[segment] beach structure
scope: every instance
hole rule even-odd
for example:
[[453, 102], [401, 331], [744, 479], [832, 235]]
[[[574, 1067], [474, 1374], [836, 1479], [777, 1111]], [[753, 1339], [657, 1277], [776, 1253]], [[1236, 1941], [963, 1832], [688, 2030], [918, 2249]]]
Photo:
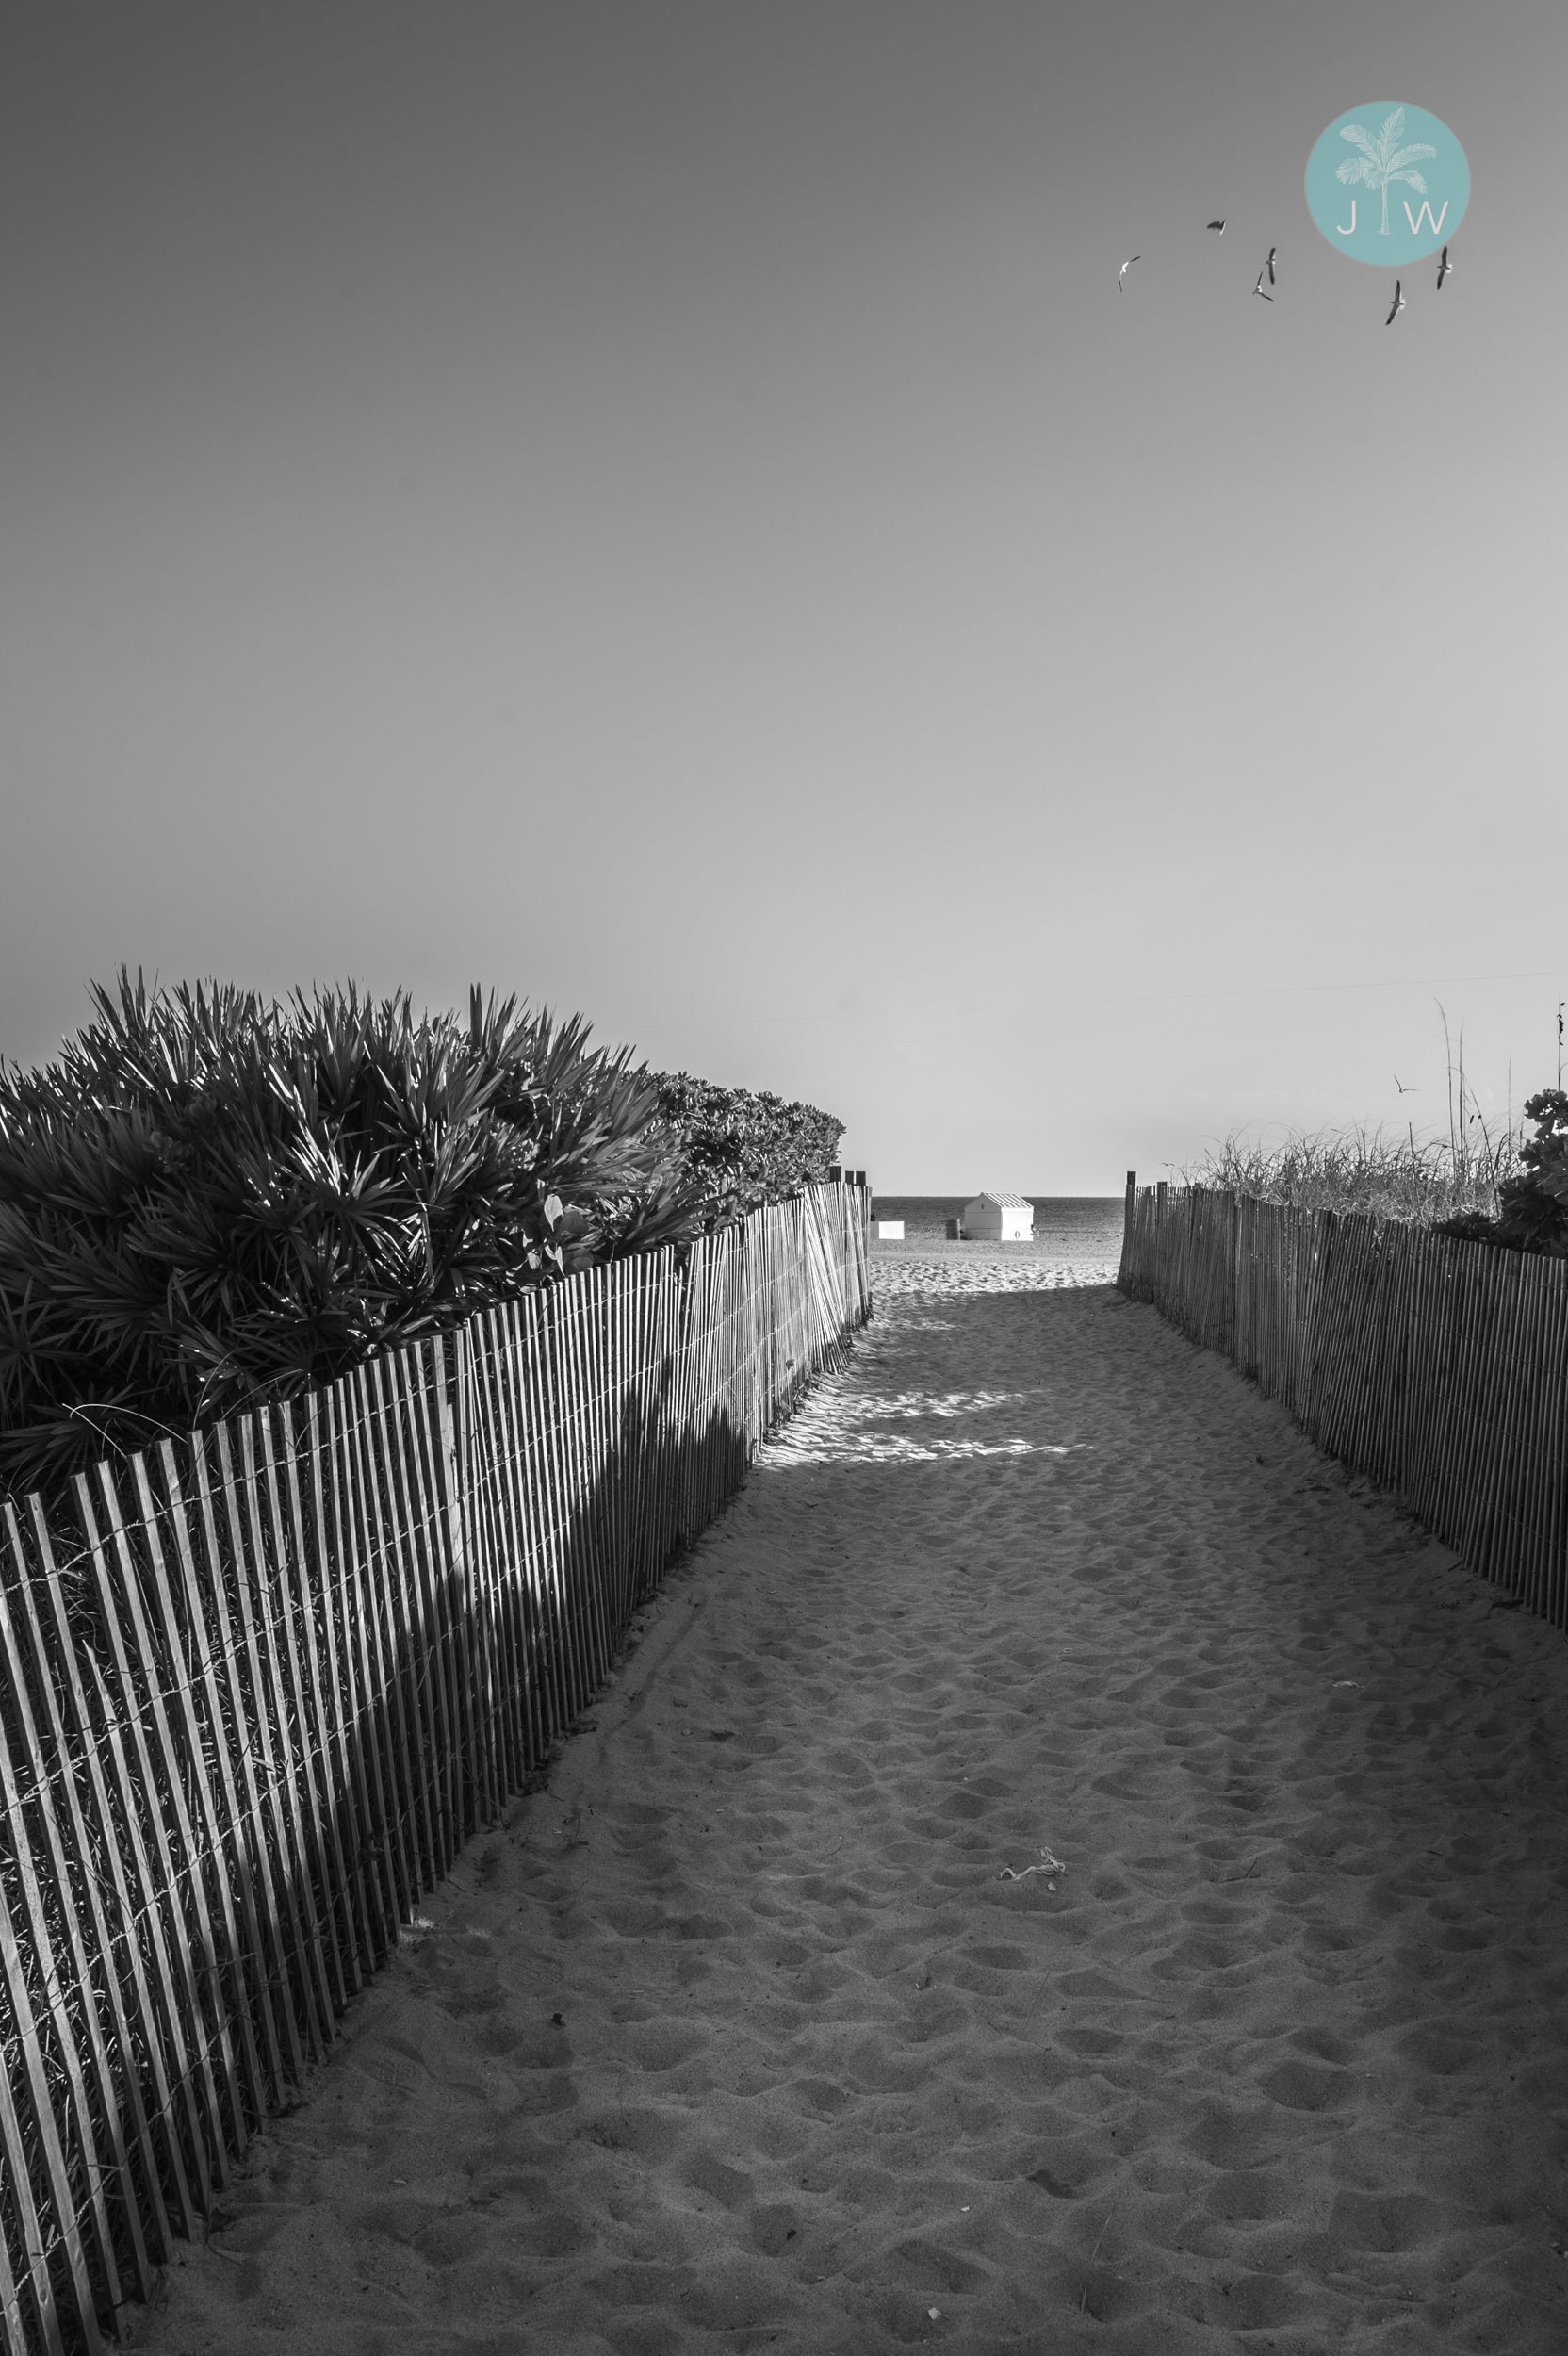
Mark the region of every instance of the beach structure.
[[1032, 1240], [1034, 1207], [1030, 1200], [1021, 1195], [985, 1189], [965, 1204], [960, 1224], [965, 1238], [991, 1240]]
[[877, 1219], [874, 1223], [875, 1239], [905, 1241], [905, 1222], [901, 1219]]

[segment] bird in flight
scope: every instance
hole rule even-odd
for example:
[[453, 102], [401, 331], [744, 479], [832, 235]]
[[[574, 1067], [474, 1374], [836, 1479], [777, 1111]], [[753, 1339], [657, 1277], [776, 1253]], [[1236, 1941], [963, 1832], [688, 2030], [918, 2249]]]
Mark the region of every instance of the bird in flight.
[[1441, 291], [1446, 276], [1451, 273], [1452, 268], [1448, 258], [1448, 248], [1446, 243], [1442, 249], [1439, 270], [1436, 283], [1438, 291]]
[[1258, 296], [1266, 301], [1272, 302], [1275, 298], [1264, 289], [1264, 280], [1266, 266], [1264, 270], [1260, 270], [1253, 290], [1254, 295]]
[[1207, 222], [1206, 227], [1208, 231], [1223, 234], [1226, 226], [1226, 219], [1217, 219]]
[[1276, 270], [1275, 267], [1278, 246], [1271, 246], [1269, 250], [1265, 267], [1266, 270], [1270, 286], [1276, 285]]
[[1407, 306], [1401, 291], [1401, 282], [1396, 278], [1393, 300], [1385, 320], [1385, 326], [1392, 323], [1399, 312]]
[[1128, 270], [1142, 257], [1138, 254], [1135, 254], [1122, 264], [1119, 272], [1119, 290], [1122, 287]]
[[1396, 1088], [1398, 1093], [1418, 1092], [1413, 1087], [1408, 1087], [1398, 1082], [1397, 1075], [1394, 1074]]

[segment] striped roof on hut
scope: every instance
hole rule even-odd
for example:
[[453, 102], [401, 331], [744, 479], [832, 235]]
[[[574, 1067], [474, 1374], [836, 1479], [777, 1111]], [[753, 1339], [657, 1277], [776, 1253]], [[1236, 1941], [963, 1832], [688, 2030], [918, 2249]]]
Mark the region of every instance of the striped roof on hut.
[[1035, 1207], [1032, 1199], [1021, 1194], [990, 1189], [983, 1189], [972, 1200], [990, 1204], [996, 1208], [1031, 1209]]

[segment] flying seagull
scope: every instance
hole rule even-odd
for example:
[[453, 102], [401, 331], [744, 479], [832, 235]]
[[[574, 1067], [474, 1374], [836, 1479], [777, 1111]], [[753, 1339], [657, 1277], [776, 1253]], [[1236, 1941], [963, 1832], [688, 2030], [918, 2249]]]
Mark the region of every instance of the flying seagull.
[[1270, 286], [1276, 284], [1276, 271], [1275, 267], [1278, 246], [1271, 246], [1265, 266]]
[[1452, 268], [1448, 258], [1448, 248], [1446, 243], [1442, 249], [1439, 270], [1436, 284], [1439, 291], [1441, 291], [1446, 276], [1451, 273]]
[[1223, 234], [1226, 226], [1226, 219], [1219, 219], [1207, 221], [1206, 226], [1208, 231]]
[[1265, 291], [1264, 285], [1265, 269], [1260, 270], [1253, 291], [1254, 295], [1258, 296], [1266, 301], [1273, 301], [1274, 297]]
[[1392, 324], [1398, 312], [1407, 306], [1401, 291], [1401, 282], [1396, 278], [1392, 303], [1385, 319], [1385, 325]]
[[1408, 1087], [1398, 1082], [1396, 1073], [1395, 1076], [1396, 1086], [1398, 1093], [1418, 1092], [1413, 1087]]
[[1135, 254], [1122, 264], [1119, 272], [1119, 291], [1122, 287], [1127, 271], [1134, 264], [1142, 257], [1138, 254]]

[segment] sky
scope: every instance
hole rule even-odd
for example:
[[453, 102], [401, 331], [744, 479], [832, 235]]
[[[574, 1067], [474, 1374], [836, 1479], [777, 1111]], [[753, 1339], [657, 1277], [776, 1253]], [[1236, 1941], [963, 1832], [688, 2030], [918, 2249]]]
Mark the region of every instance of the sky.
[[[218, 974], [267, 991], [338, 980], [461, 1006], [473, 981], [586, 1017], [651, 1065], [812, 1101], [845, 1121], [842, 1154], [886, 1192], [1101, 1193], [1186, 1167], [1229, 1132], [1447, 1124], [1444, 1012], [1492, 1119], [1557, 1076], [1557, 1001], [1568, 995], [1563, 306], [1555, 283], [1568, 16], [1557, 0], [1097, 0], [1093, 8], [974, 0], [535, 0], [88, 7], [8, 11], [0, 128], [0, 1055], [43, 1062], [122, 962], [168, 981]], [[1387, 275], [1331, 252], [1307, 215], [1301, 179], [1315, 137], [1345, 109], [1389, 98], [1429, 108], [1465, 145], [1474, 188], [1442, 294], [1422, 264], [1390, 329]], [[1275, 303], [1250, 299], [1268, 245], [1280, 248]]]

